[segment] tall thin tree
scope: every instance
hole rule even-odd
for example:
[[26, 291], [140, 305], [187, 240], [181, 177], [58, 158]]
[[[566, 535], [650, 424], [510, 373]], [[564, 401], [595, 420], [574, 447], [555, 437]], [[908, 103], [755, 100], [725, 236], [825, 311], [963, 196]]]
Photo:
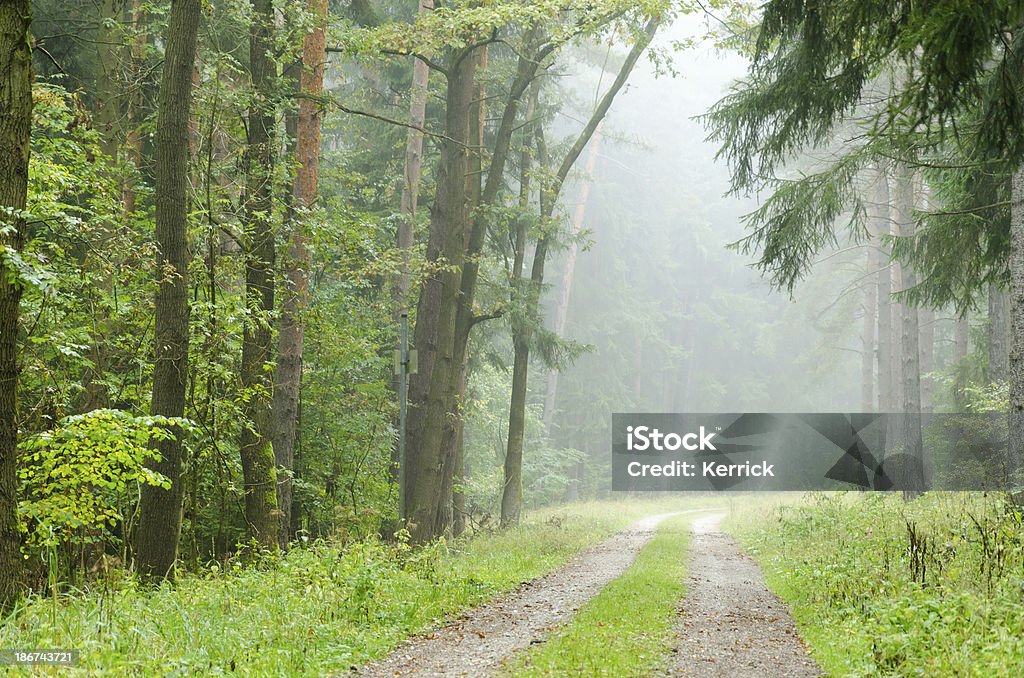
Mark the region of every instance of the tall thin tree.
[[16, 405], [19, 362], [17, 332], [22, 286], [10, 269], [7, 253], [19, 250], [24, 242], [32, 103], [31, 34], [31, 3], [27, 0], [3, 0], [0, 4], [0, 103], [0, 612], [5, 612], [19, 597], [23, 587], [19, 532], [17, 524], [17, 438]]
[[[189, 119], [198, 30], [203, 4], [200, 0], [173, 0], [168, 20], [165, 57], [159, 95], [156, 141], [155, 189], [158, 286], [155, 309], [155, 357], [151, 413], [179, 418], [184, 415], [188, 367], [189, 333], [188, 268], [190, 255], [187, 238], [189, 203], [187, 191], [189, 151]], [[182, 450], [181, 431], [175, 437], [156, 443], [161, 458], [153, 468], [171, 480], [170, 490], [148, 485], [142, 487], [136, 556], [138, 572], [147, 580], [173, 576], [180, 532], [183, 489], [181, 479]]]
[[308, 272], [312, 261], [308, 241], [308, 221], [316, 205], [322, 114], [322, 109], [317, 100], [322, 93], [326, 56], [325, 47], [328, 0], [309, 0], [309, 8], [316, 18], [316, 24], [303, 40], [302, 71], [299, 77], [299, 95], [295, 148], [297, 167], [293, 185], [292, 204], [296, 214], [290, 225], [288, 256], [283, 263], [286, 280], [284, 288], [279, 331], [279, 347], [273, 406], [275, 463], [284, 472], [278, 482], [278, 496], [282, 518], [279, 539], [283, 546], [288, 543], [292, 513], [292, 472], [298, 436], [298, 422], [305, 327], [304, 315], [309, 302], [309, 287]]
[[246, 311], [243, 332], [241, 379], [244, 406], [240, 450], [245, 487], [245, 516], [250, 536], [265, 545], [277, 545], [281, 515], [277, 503], [276, 469], [272, 440], [272, 328], [271, 314], [274, 310], [275, 247], [272, 194], [275, 133], [276, 69], [273, 53], [274, 10], [272, 0], [253, 0], [249, 44], [250, 72], [253, 89], [248, 110], [248, 143], [246, 149], [246, 193], [244, 202]]

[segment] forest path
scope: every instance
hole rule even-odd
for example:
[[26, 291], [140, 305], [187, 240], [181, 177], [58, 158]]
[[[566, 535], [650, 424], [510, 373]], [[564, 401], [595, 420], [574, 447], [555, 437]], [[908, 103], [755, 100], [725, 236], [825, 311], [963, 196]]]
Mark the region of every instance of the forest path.
[[708, 508], [648, 516], [607, 540], [586, 550], [563, 567], [541, 578], [525, 583], [504, 597], [470, 610], [447, 627], [409, 639], [388, 656], [357, 671], [357, 676], [481, 676], [497, 672], [502, 661], [513, 653], [543, 640], [554, 627], [570, 619], [577, 609], [629, 568], [639, 552], [652, 537], [658, 524], [670, 516], [707, 511]]
[[731, 537], [720, 530], [720, 524], [726, 513], [718, 513], [696, 519], [692, 524], [691, 555], [686, 596], [683, 601], [674, 659], [667, 675], [706, 678], [715, 676], [786, 677], [802, 677], [821, 676], [822, 672], [800, 639], [787, 606], [766, 587], [760, 568], [739, 548]]

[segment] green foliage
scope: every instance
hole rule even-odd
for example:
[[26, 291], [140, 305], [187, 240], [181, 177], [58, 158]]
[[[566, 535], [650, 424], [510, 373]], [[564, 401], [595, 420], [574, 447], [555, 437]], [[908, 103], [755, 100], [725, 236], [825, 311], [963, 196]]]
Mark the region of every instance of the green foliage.
[[930, 493], [908, 504], [895, 495], [818, 495], [803, 503], [766, 512], [762, 506], [740, 512], [731, 521], [732, 528], [765, 570], [770, 586], [792, 605], [798, 624], [823, 668], [836, 675], [1018, 675], [1024, 666], [1024, 615], [1019, 604], [1024, 547], [1020, 508], [1001, 497], [967, 493]]
[[629, 503], [584, 504], [558, 511], [558, 520], [549, 512], [526, 516], [523, 526], [450, 543], [440, 541], [416, 550], [403, 542], [385, 543], [374, 538], [346, 544], [315, 539], [257, 567], [243, 567], [238, 560], [215, 564], [155, 590], [141, 590], [128, 579], [105, 592], [94, 591], [58, 597], [55, 610], [46, 598], [31, 597], [17, 616], [5, 619], [0, 627], [0, 645], [7, 647], [75, 647], [81, 654], [79, 669], [89, 674], [206, 675], [234, 672], [253, 675], [316, 676], [343, 672], [386, 654], [408, 635], [438, 626], [471, 606], [500, 595], [567, 562], [574, 554], [654, 510], [669, 510], [670, 504], [634, 501]]
[[170, 438], [187, 429], [189, 423], [182, 419], [162, 417], [135, 417], [119, 410], [101, 409], [62, 419], [54, 430], [30, 436], [21, 442], [21, 465], [18, 471], [23, 499], [19, 508], [24, 527], [29, 533], [29, 544], [36, 546], [51, 546], [69, 539], [75, 534], [84, 532], [89, 539], [98, 540], [97, 534], [115, 527], [123, 519], [122, 508], [140, 484], [170, 488], [170, 480], [144, 466], [146, 462], [160, 458], [150, 442]]

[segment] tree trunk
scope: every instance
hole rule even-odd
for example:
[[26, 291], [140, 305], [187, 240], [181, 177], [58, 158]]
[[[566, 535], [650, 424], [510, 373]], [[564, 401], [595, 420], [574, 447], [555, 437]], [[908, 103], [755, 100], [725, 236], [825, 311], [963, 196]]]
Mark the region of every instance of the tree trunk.
[[278, 501], [282, 516], [278, 541], [285, 547], [289, 541], [292, 518], [292, 472], [294, 468], [296, 443], [298, 438], [299, 410], [305, 323], [304, 314], [309, 302], [309, 287], [308, 272], [311, 263], [306, 222], [316, 206], [322, 112], [315, 98], [321, 95], [326, 61], [326, 26], [328, 0], [309, 0], [309, 8], [318, 18], [316, 25], [303, 41], [302, 68], [299, 78], [299, 97], [295, 136], [295, 150], [297, 166], [292, 195], [293, 214], [288, 255], [284, 263], [286, 282], [283, 292], [279, 336], [279, 346], [273, 405], [275, 464], [284, 471], [278, 485]]
[[[128, 93], [126, 99], [125, 144], [126, 160], [130, 167], [125, 173], [122, 185], [122, 200], [124, 215], [134, 214], [136, 207], [135, 174], [141, 165], [142, 155], [142, 136], [138, 123], [142, 107], [141, 87], [134, 87]], [[130, 76], [133, 82], [139, 82], [143, 79], [146, 39], [146, 33], [143, 29], [144, 21], [144, 13], [142, 0], [131, 0], [131, 23], [135, 32], [129, 48]]]
[[419, 355], [419, 370], [410, 380], [407, 432], [406, 489], [407, 526], [414, 541], [427, 541], [440, 533], [436, 524], [445, 470], [445, 457], [442, 439], [450, 411], [451, 378], [456, 368], [454, 357], [456, 318], [461, 278], [459, 271], [465, 261], [468, 220], [465, 191], [470, 139], [470, 110], [473, 97], [475, 60], [470, 51], [461, 50], [451, 55], [446, 98], [446, 138], [441, 144], [441, 154], [436, 177], [437, 194], [432, 215], [427, 251], [427, 263], [436, 264], [442, 259], [446, 265], [436, 269], [423, 283], [417, 308], [414, 343]]
[[988, 292], [989, 330], [989, 381], [1002, 381], [1007, 378], [1010, 330], [1009, 332], [1009, 295], [995, 284], [990, 284]]
[[969, 322], [966, 310], [962, 316], [958, 317], [955, 322], [955, 336], [954, 340], [955, 350], [955, 361], [958, 362], [963, 360], [967, 356], [969, 349]]
[[[878, 243], [879, 252], [878, 257], [879, 262], [876, 287], [877, 291], [878, 334], [877, 339], [878, 346], [877, 355], [878, 412], [883, 413], [890, 413], [895, 411], [893, 380], [893, 336], [891, 300], [892, 284], [892, 275], [891, 254], [889, 249], [879, 238]], [[890, 196], [887, 173], [885, 167], [879, 167], [876, 182], [874, 196], [870, 205], [869, 218], [874, 225], [873, 232], [878, 235], [890, 232], [889, 208]]]
[[[188, 213], [189, 110], [192, 97], [192, 73], [195, 61], [198, 27], [202, 9], [201, 0], [173, 0], [168, 20], [166, 50], [158, 106], [155, 189], [158, 287], [155, 308], [155, 356], [151, 414], [178, 417], [184, 415], [188, 362], [189, 332], [188, 274], [189, 254], [187, 239]], [[146, 580], [173, 576], [180, 530], [183, 489], [181, 479], [181, 432], [177, 430], [175, 438], [155, 443], [162, 459], [154, 464], [154, 469], [169, 478], [172, 484], [170, 490], [146, 485], [141, 490], [136, 559], [138, 571]]]
[[[399, 222], [396, 233], [396, 242], [401, 258], [399, 270], [393, 277], [391, 289], [392, 299], [392, 322], [395, 327], [399, 326], [403, 312], [407, 312], [411, 279], [410, 275], [411, 255], [415, 237], [415, 229], [419, 190], [422, 173], [422, 148], [430, 67], [421, 59], [414, 57], [412, 80], [410, 89], [409, 128], [407, 132]], [[392, 482], [400, 485], [398, 475], [402, 473], [399, 446], [396, 442], [392, 450]], [[420, 0], [418, 12], [422, 15], [433, 10], [433, 0]], [[392, 381], [392, 389], [396, 395], [400, 392], [399, 375], [395, 374]], [[394, 423], [398, 429], [397, 417]]]
[[[921, 412], [920, 356], [919, 339], [920, 334], [917, 308], [909, 304], [901, 304], [902, 311], [901, 326], [902, 394], [903, 402], [902, 413], [904, 421], [902, 441], [905, 458], [898, 468], [898, 477], [893, 478], [896, 488], [904, 490], [904, 496], [911, 497], [924, 490], [923, 463], [923, 447], [920, 418]], [[912, 238], [914, 234], [913, 211], [915, 202], [911, 170], [904, 163], [896, 166], [896, 190], [895, 199], [898, 233], [900, 238]], [[912, 289], [917, 283], [915, 271], [910, 265], [901, 266], [902, 290]]]
[[923, 414], [931, 414], [934, 409], [933, 395], [934, 389], [933, 378], [929, 375], [934, 371], [935, 317], [935, 310], [928, 308], [923, 308], [918, 311], [920, 330], [920, 362], [921, 384], [921, 409]]
[[[5, 250], [19, 251], [24, 246], [25, 230], [24, 211], [26, 207], [32, 106], [31, 33], [31, 3], [27, 0], [0, 2], [0, 71], [5, 75], [0, 80], [0, 259]], [[18, 328], [22, 287], [19, 281], [11, 281], [8, 270], [0, 271], [0, 616], [9, 611], [23, 591], [21, 541], [17, 517], [17, 388], [19, 363]]]
[[[567, 318], [576, 261], [579, 249], [577, 240], [585, 218], [586, 208], [601, 143], [601, 133], [598, 127], [590, 145], [578, 200], [571, 224], [569, 236], [570, 242], [556, 307], [554, 331], [560, 338], [564, 335]], [[550, 436], [559, 374], [558, 369], [552, 368], [548, 370], [543, 413], [543, 423], [545, 436]]]
[[[413, 62], [413, 73], [410, 91], [409, 128], [407, 133], [400, 212], [401, 216], [397, 230], [397, 244], [402, 258], [400, 268], [393, 285], [393, 319], [397, 325], [401, 312], [407, 308], [410, 283], [410, 259], [415, 233], [415, 223], [422, 164], [423, 128], [425, 124], [425, 115], [429, 76], [429, 66], [417, 57]], [[434, 0], [420, 0], [418, 13], [425, 14], [433, 10]]]
[[274, 284], [275, 246], [272, 219], [276, 67], [272, 58], [274, 14], [272, 0], [252, 0], [253, 14], [250, 30], [250, 70], [253, 90], [248, 111], [248, 144], [246, 150], [246, 192], [244, 206], [244, 219], [246, 254], [245, 278], [246, 302], [240, 377], [243, 401], [243, 420], [240, 449], [245, 488], [245, 514], [249, 535], [265, 546], [277, 546], [281, 517], [277, 502], [276, 472], [271, 409], [273, 385], [269, 365], [272, 361], [272, 314], [274, 310]]
[[1010, 384], [1009, 411], [1009, 451], [1008, 470], [1013, 488], [1019, 488], [1022, 484], [1019, 476], [1024, 458], [1024, 165], [1015, 170], [1012, 180], [1010, 269], [1011, 323], [1011, 338], [1008, 365], [1008, 376]]
[[878, 320], [878, 278], [881, 274], [879, 263], [880, 255], [880, 244], [876, 230], [877, 224], [872, 219], [868, 224], [869, 239], [867, 243], [867, 256], [864, 313], [862, 329], [861, 378], [861, 410], [866, 413], [873, 412], [875, 407], [874, 384], [875, 347], [876, 339], [875, 332]]

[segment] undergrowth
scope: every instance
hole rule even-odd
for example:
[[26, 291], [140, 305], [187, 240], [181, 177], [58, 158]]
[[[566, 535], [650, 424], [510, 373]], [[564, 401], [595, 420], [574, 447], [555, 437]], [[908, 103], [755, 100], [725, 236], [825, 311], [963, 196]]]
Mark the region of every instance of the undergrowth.
[[202, 573], [184, 575], [154, 591], [141, 590], [129, 576], [109, 578], [90, 590], [30, 598], [0, 626], [0, 648], [79, 650], [80, 658], [72, 672], [93, 675], [222, 675], [297, 676], [342, 672], [385, 654], [407, 635], [432, 628], [467, 607], [499, 595], [562, 564], [581, 549], [604, 538], [645, 514], [666, 510], [666, 502], [635, 501], [584, 504], [532, 514], [519, 528], [481, 534], [472, 538], [417, 547], [373, 539], [341, 545], [320, 541], [248, 567], [238, 563], [208, 566]]
[[802, 632], [825, 670], [834, 675], [926, 675], [1018, 676], [1024, 674], [1024, 534], [1021, 509], [1007, 502], [1003, 496], [974, 493], [931, 492], [908, 503], [896, 494], [816, 494], [800, 504], [779, 506], [770, 511], [754, 507], [736, 512], [727, 525], [764, 567], [770, 586], [790, 603]]

